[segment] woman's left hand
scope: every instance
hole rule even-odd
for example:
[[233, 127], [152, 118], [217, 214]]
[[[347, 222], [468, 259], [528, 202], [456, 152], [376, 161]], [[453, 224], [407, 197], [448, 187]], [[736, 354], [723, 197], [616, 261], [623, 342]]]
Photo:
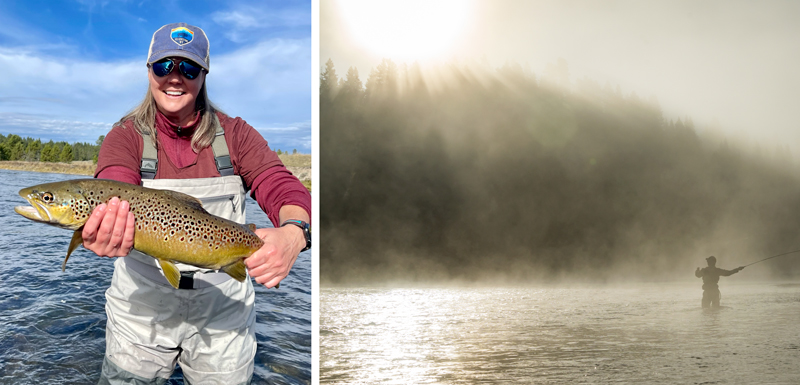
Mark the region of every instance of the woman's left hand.
[[294, 264], [300, 252], [305, 246], [305, 240], [302, 229], [295, 226], [285, 226], [278, 228], [268, 228], [256, 229], [255, 233], [264, 241], [264, 245], [244, 261], [251, 277], [255, 278], [256, 282], [270, 288], [275, 287], [286, 277]]

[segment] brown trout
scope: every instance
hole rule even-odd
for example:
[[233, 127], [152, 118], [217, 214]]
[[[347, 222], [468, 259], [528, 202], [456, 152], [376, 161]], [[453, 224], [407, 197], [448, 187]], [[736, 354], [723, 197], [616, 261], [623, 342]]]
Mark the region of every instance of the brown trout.
[[14, 211], [31, 220], [74, 231], [62, 268], [64, 270], [69, 256], [82, 242], [82, 228], [96, 206], [107, 202], [113, 197], [128, 201], [135, 220], [134, 248], [158, 260], [166, 278], [173, 287], [178, 288], [180, 273], [174, 263], [178, 262], [207, 269], [222, 270], [242, 283], [246, 277], [246, 267], [243, 260], [261, 247], [264, 242], [253, 232], [255, 225], [246, 226], [213, 215], [204, 210], [199, 200], [188, 195], [168, 190], [158, 190], [110, 180], [92, 179], [78, 179], [38, 185], [22, 189], [19, 194], [33, 206], [17, 206]]

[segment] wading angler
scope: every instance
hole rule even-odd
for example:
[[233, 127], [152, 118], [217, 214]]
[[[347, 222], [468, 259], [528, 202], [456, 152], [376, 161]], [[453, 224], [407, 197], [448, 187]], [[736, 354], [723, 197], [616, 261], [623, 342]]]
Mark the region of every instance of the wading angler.
[[[209, 39], [201, 28], [183, 23], [165, 25], [153, 33], [146, 62], [149, 84], [144, 100], [122, 119], [107, 134], [100, 150], [95, 177], [135, 185], [127, 190], [146, 188], [175, 191], [166, 195], [178, 200], [162, 212], [145, 212], [156, 206], [136, 194], [115, 193], [93, 198], [98, 205], [81, 219], [86, 221], [71, 241], [70, 251], [80, 244], [100, 256], [117, 258], [110, 288], [106, 292], [106, 349], [99, 384], [160, 384], [170, 377], [179, 362], [187, 383], [218, 384], [242, 384], [250, 382], [256, 354], [254, 292], [250, 277], [269, 288], [277, 287], [289, 272], [300, 252], [311, 247], [309, 224], [311, 200], [307, 189], [287, 170], [263, 137], [241, 118], [227, 116], [209, 101], [205, 79], [210, 73]], [[251, 230], [240, 225], [245, 223], [244, 201], [248, 191], [276, 227]], [[243, 247], [233, 259], [212, 261], [201, 249], [238, 246]], [[30, 208], [23, 215], [50, 221], [50, 214]], [[55, 194], [47, 195], [37, 189], [40, 198], [52, 204]], [[143, 237], [158, 233], [158, 237], [145, 242]], [[166, 226], [156, 218], [170, 217]], [[145, 244], [170, 243], [151, 248]], [[160, 254], [162, 248], [173, 250], [168, 254]], [[150, 190], [137, 191], [155, 195]]]

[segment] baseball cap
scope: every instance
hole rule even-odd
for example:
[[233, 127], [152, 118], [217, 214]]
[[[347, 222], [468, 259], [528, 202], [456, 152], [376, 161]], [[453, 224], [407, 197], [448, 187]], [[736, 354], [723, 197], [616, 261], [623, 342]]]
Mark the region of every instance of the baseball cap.
[[705, 259], [708, 261], [710, 261], [708, 260], [716, 262], [716, 258], [713, 256], [711, 256]]
[[205, 33], [201, 28], [184, 23], [172, 23], [159, 28], [153, 35], [148, 54], [147, 64], [149, 65], [167, 57], [181, 57], [194, 61], [209, 72], [209, 42]]

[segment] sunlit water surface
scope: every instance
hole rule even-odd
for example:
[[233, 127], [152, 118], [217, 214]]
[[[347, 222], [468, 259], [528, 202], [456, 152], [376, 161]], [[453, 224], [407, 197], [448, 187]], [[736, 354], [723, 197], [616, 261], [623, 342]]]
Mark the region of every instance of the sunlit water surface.
[[320, 381], [326, 384], [524, 384], [625, 383], [658, 384], [800, 384], [800, 284], [752, 283], [723, 279], [721, 283], [723, 309], [705, 310], [700, 308], [701, 282], [639, 285], [611, 288], [384, 289], [322, 289], [320, 302]]
[[[13, 206], [27, 204], [17, 193], [22, 188], [41, 183], [77, 178], [71, 175], [24, 172], [0, 170], [0, 218], [3, 224], [0, 234], [0, 384], [93, 384], [97, 382], [105, 348], [105, 291], [110, 283], [113, 270], [112, 260], [99, 257], [80, 247], [70, 258], [66, 271], [62, 273], [60, 267], [71, 236], [70, 231], [35, 223], [15, 214]], [[311, 382], [311, 257], [308, 251], [301, 254], [290, 274], [277, 290], [268, 290], [256, 283], [257, 338], [258, 348], [252, 384], [307, 384]], [[272, 225], [254, 201], [248, 198], [247, 221], [263, 228]], [[167, 384], [182, 384], [179, 368]]]

